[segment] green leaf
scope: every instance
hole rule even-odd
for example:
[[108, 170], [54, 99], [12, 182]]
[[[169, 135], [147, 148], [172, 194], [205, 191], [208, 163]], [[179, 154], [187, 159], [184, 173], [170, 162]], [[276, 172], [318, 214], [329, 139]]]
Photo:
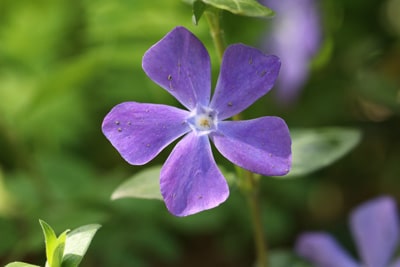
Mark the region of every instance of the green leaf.
[[38, 220], [42, 228], [45, 240], [47, 262], [50, 267], [54, 267], [53, 264], [53, 260], [54, 252], [56, 249], [58, 245], [58, 241], [56, 235], [54, 231], [49, 224], [42, 220]]
[[58, 244], [54, 250], [53, 253], [52, 262], [50, 263], [49, 264], [50, 267], [61, 267], [62, 260], [65, 246], [65, 243], [58, 243]]
[[57, 237], [54, 231], [49, 224], [42, 220], [38, 220], [42, 228], [44, 235], [45, 239], [46, 251], [46, 255], [47, 259], [46, 266], [53, 267], [60, 267], [61, 265], [64, 252], [64, 249], [66, 240], [66, 236], [69, 230], [64, 231], [57, 239]]
[[234, 14], [245, 16], [256, 17], [270, 17], [274, 15], [274, 12], [270, 9], [262, 5], [255, 0], [201, 0], [206, 4], [221, 9], [226, 10]]
[[193, 21], [195, 25], [197, 25], [206, 8], [206, 4], [200, 0], [196, 0], [193, 4]]
[[161, 166], [155, 166], [146, 169], [134, 175], [126, 181], [121, 184], [113, 193], [111, 197], [112, 200], [129, 197], [133, 198], [156, 199], [162, 200], [162, 196], [160, 192], [159, 179]]
[[343, 128], [333, 128], [309, 129], [301, 129], [291, 130], [292, 144], [292, 168], [288, 175], [282, 177], [286, 177], [303, 176], [333, 163], [350, 151], [358, 144], [361, 138], [361, 132], [355, 129]]
[[35, 265], [34, 265], [22, 262], [13, 262], [8, 264], [4, 267], [39, 267], [41, 266]]
[[77, 267], [80, 263], [88, 248], [97, 230], [102, 226], [98, 224], [89, 224], [91, 225], [86, 225], [73, 230], [67, 234], [66, 239], [65, 246], [64, 255], [62, 263], [62, 267]]
[[53, 258], [52, 265], [49, 266], [51, 267], [60, 267], [63, 260], [64, 251], [66, 243], [66, 237], [69, 230], [65, 230], [57, 239], [57, 245], [53, 253]]

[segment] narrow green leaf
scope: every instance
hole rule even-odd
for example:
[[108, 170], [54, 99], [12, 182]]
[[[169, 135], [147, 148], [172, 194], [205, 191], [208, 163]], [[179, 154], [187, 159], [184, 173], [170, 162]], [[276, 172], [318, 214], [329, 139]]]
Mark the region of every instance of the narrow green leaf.
[[49, 266], [52, 267], [61, 267], [61, 264], [63, 260], [64, 251], [65, 247], [67, 232], [68, 234], [69, 230], [65, 230], [57, 239], [57, 245], [53, 252], [53, 256], [52, 265]]
[[196, 0], [193, 4], [193, 21], [195, 25], [197, 25], [206, 8], [206, 4], [200, 0]]
[[58, 243], [58, 244], [54, 250], [53, 252], [53, 256], [52, 261], [50, 265], [50, 267], [61, 267], [65, 245], [65, 243]]
[[39, 267], [41, 266], [35, 265], [34, 265], [22, 262], [13, 262], [8, 264], [4, 267]]
[[133, 198], [156, 199], [163, 200], [160, 192], [159, 179], [161, 166], [155, 166], [146, 169], [134, 175], [126, 181], [121, 184], [113, 193], [111, 197], [112, 200], [129, 197]]
[[65, 244], [67, 236], [67, 235], [70, 230], [66, 230], [61, 234], [60, 235], [57, 239], [58, 244]]
[[292, 144], [292, 168], [288, 175], [282, 177], [303, 176], [333, 163], [342, 157], [354, 148], [359, 142], [361, 138], [361, 132], [355, 129], [343, 128], [335, 128], [310, 129], [301, 129], [291, 130]]
[[89, 224], [91, 225], [86, 225], [73, 230], [67, 234], [66, 239], [63, 259], [62, 263], [62, 267], [77, 267], [80, 263], [88, 248], [97, 230], [102, 226], [98, 224]]
[[43, 220], [39, 220], [39, 222], [42, 228], [45, 240], [46, 252], [47, 262], [50, 267], [54, 267], [53, 264], [53, 258], [54, 252], [58, 244], [57, 238], [55, 233], [51, 226], [44, 221]]
[[270, 17], [274, 15], [273, 11], [267, 7], [262, 5], [255, 0], [201, 0], [206, 4], [221, 9], [226, 10], [234, 14], [245, 16], [256, 17]]

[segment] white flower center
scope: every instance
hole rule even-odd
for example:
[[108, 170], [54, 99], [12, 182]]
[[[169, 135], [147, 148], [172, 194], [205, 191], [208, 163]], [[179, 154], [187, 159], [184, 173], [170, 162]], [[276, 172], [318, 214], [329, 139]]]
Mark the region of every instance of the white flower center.
[[187, 118], [187, 122], [194, 132], [195, 132], [199, 135], [209, 134], [211, 132], [216, 130], [217, 128], [217, 113], [211, 109], [207, 107], [203, 107], [199, 106], [191, 112], [190, 116]]

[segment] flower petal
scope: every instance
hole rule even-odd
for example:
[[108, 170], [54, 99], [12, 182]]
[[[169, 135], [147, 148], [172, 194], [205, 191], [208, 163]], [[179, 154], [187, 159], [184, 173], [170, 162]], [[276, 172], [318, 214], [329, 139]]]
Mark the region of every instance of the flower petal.
[[399, 228], [396, 204], [392, 198], [384, 196], [374, 199], [363, 204], [353, 211], [350, 218], [350, 224], [353, 235], [357, 244], [360, 256], [366, 266], [382, 267], [387, 266], [393, 255], [399, 240]]
[[392, 267], [400, 267], [400, 258], [397, 258], [393, 263], [388, 266]]
[[177, 216], [187, 216], [205, 210], [213, 208], [225, 201], [229, 194], [229, 189], [226, 181], [216, 164], [213, 158], [209, 141], [207, 135], [198, 136], [194, 133], [190, 133], [178, 143], [165, 163], [161, 171], [160, 187], [167, 207], [170, 212]]
[[360, 267], [337, 243], [329, 234], [320, 232], [313, 233], [305, 233], [300, 236], [296, 241], [295, 250], [297, 254], [306, 259], [312, 263], [316, 266], [321, 267]]
[[278, 57], [271, 55], [265, 55], [260, 51], [254, 48], [241, 44], [236, 44], [228, 47], [225, 52], [223, 57], [221, 69], [216, 88], [215, 93], [211, 102], [210, 107], [218, 111], [218, 118], [221, 120], [228, 118], [244, 110], [259, 98], [268, 92], [273, 86], [279, 72], [280, 66], [280, 61]]
[[114, 107], [105, 117], [102, 126], [102, 131], [107, 138], [127, 162], [133, 165], [141, 165], [147, 163], [152, 159], [165, 147], [179, 137], [190, 130], [189, 126], [183, 122], [190, 112], [165, 105], [151, 104], [147, 104], [132, 102], [124, 102]]
[[278, 94], [279, 99], [289, 104], [296, 99], [308, 78], [310, 70], [310, 62], [312, 58], [318, 50], [321, 44], [321, 27], [320, 12], [317, 1], [313, 0], [299, 0], [295, 1], [289, 0], [282, 0], [278, 1], [272, 0], [262, 0], [261, 2], [276, 11], [277, 16], [271, 23], [271, 29], [266, 36], [263, 47], [266, 51], [270, 51], [281, 59], [282, 65], [277, 83], [278, 88], [274, 91]]
[[142, 65], [145, 72], [152, 80], [170, 93], [186, 107], [191, 110], [195, 108], [196, 104], [200, 104], [204, 106], [208, 106], [210, 98], [211, 84], [211, 70], [209, 54], [204, 46], [193, 34], [183, 27], [176, 27], [162, 39], [150, 48], [144, 55]]
[[285, 175], [289, 170], [291, 166], [291, 140], [288, 128], [286, 124], [281, 118], [275, 117], [260, 117], [262, 118], [244, 121], [224, 121], [218, 123], [218, 131], [210, 136], [211, 137], [220, 153], [237, 165], [253, 172], [268, 176], [272, 176]]

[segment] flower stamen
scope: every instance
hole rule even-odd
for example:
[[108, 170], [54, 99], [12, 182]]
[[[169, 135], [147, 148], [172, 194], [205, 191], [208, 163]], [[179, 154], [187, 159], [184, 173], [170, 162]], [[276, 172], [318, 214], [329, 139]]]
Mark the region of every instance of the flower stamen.
[[194, 132], [195, 132], [199, 135], [208, 134], [211, 132], [216, 130], [217, 126], [217, 117], [216, 112], [211, 109], [207, 107], [197, 107], [196, 109], [192, 111], [190, 115], [187, 119], [187, 122]]

